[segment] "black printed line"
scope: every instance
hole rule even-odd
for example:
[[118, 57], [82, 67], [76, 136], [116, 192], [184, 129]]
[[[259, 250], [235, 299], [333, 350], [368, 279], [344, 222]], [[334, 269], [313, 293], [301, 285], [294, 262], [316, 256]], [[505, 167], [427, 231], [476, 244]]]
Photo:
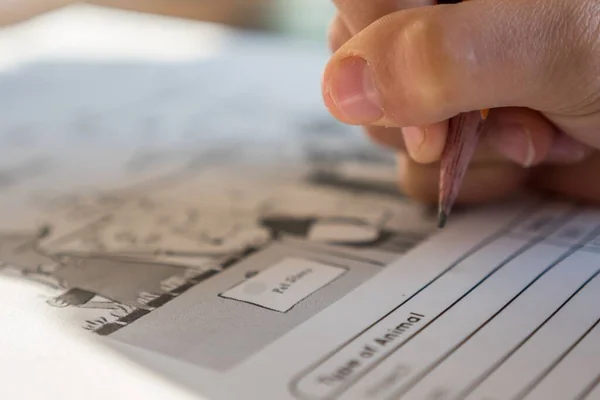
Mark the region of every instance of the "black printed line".
[[118, 319], [118, 322], [121, 323], [126, 324], [124, 325], [129, 324], [146, 315], [150, 313], [152, 311], [148, 310], [141, 309], [137, 309], [125, 316]]
[[94, 331], [97, 334], [104, 336], [108, 336], [123, 328], [128, 326], [138, 320], [149, 314], [156, 309], [161, 307], [180, 296], [193, 287], [219, 273], [217, 270], [208, 270], [189, 279], [186, 283], [171, 291], [163, 294], [147, 303], [147, 306], [152, 308], [152, 310], [137, 309], [125, 316], [120, 318], [114, 323], [107, 324]]
[[456, 345], [439, 358], [432, 364], [406, 383], [401, 389], [393, 393], [390, 399], [400, 399], [405, 395], [432, 372], [436, 369], [453, 354], [458, 350], [513, 303], [524, 293], [528, 290], [547, 273], [559, 264], [576, 252], [579, 246], [572, 248], [548, 266], [522, 289], [504, 305], [476, 329]]
[[326, 362], [371, 329], [380, 323], [406, 303], [418, 295], [462, 262], [483, 248], [497, 240], [513, 229], [521, 223], [523, 218], [531, 214], [533, 207], [524, 212], [504, 227], [470, 249], [461, 256], [447, 268], [437, 275], [429, 282], [400, 304], [342, 344], [328, 354], [299, 373], [296, 377], [291, 380], [289, 387], [290, 392], [297, 398], [303, 398], [303, 396], [297, 389], [297, 384], [312, 371], [322, 364]]
[[351, 261], [371, 264], [372, 265], [382, 267], [386, 267], [387, 263], [371, 259], [360, 257], [353, 254], [346, 253], [342, 251], [334, 251], [327, 249], [315, 249], [309, 248], [311, 249], [302, 249], [305, 251], [309, 251], [314, 250], [314, 253], [319, 253], [319, 254], [341, 258]]
[[258, 252], [259, 248], [257, 247], [252, 247], [245, 250], [239, 254], [228, 259], [222, 262], [220, 266], [223, 270], [227, 269], [245, 260], [253, 255]]
[[194, 284], [195, 285], [196, 285], [220, 273], [220, 271], [212, 269], [211, 269], [204, 272], [189, 279], [189, 282]]
[[165, 293], [154, 299], [148, 302], [147, 301], [147, 306], [153, 308], [151, 309], [155, 309], [163, 306], [175, 298], [174, 294], [169, 293]]
[[600, 270], [598, 270], [589, 278], [565, 301], [548, 317], [533, 331], [528, 335], [515, 347], [479, 377], [456, 397], [455, 400], [464, 399], [469, 395], [487, 379], [496, 371], [527, 343], [545, 326], [585, 288], [600, 274]]
[[[432, 324], [448, 312], [455, 306], [467, 297], [505, 266], [516, 259], [536, 245], [546, 240], [550, 235], [558, 230], [578, 212], [576, 210], [569, 213], [562, 218], [558, 219], [545, 233], [528, 242], [517, 251], [505, 259], [500, 263], [482, 279], [421, 328], [415, 331], [413, 335], [407, 338], [393, 347], [391, 351], [387, 353], [371, 365], [356, 375], [355, 379], [335, 393], [334, 398], [340, 394], [346, 392], [350, 387], [390, 357], [403, 346], [410, 342]], [[405, 394], [403, 390], [399, 395], [395, 393], [389, 398], [395, 400]], [[536, 278], [537, 279], [551, 268], [550, 267]]]
[[355, 254], [347, 253], [342, 250], [337, 250], [329, 248], [324, 248], [320, 246], [312, 246], [308, 243], [297, 243], [293, 242], [279, 241], [279, 244], [297, 251], [308, 252], [313, 254], [318, 253], [329, 256], [345, 259], [351, 261], [365, 263], [381, 267], [385, 267], [387, 263], [375, 260], [369, 258], [361, 257]]
[[[430, 281], [397, 306], [328, 354], [317, 362], [311, 365], [291, 380], [289, 387], [290, 392], [297, 398], [303, 398], [297, 387], [300, 381], [304, 378], [320, 365], [326, 362], [345, 348], [381, 322], [443, 277], [464, 261], [472, 256], [482, 249], [499, 239], [503, 237], [509, 232], [519, 225], [536, 210], [535, 205], [521, 213], [508, 223], [507, 225], [474, 246], [469, 250], [463, 254], [448, 267], [436, 276]], [[357, 379], [347, 385], [340, 390], [334, 393], [333, 398], [344, 392], [359, 379], [378, 365], [407, 341], [403, 341], [391, 353], [363, 373], [358, 375]], [[414, 333], [414, 337], [438, 318], [461, 299], [461, 298], [422, 328]], [[524, 246], [526, 249], [528, 245], [533, 245], [537, 240]], [[467, 295], [475, 288], [473, 288], [462, 297]], [[570, 214], [565, 219], [571, 218]], [[538, 240], [543, 240], [547, 235]], [[556, 224], [560, 226], [561, 222]]]
[[574, 400], [584, 400], [588, 398], [588, 397], [600, 383], [600, 374], [598, 374], [594, 380], [587, 386], [586, 387]]
[[517, 396], [512, 399], [514, 400], [522, 400], [528, 395], [550, 374], [571, 352], [600, 324], [600, 317], [586, 332], [561, 355], [547, 368], [524, 389]]
[[100, 336], [108, 336], [116, 332], [120, 329], [124, 327], [125, 326], [117, 323], [109, 323], [111, 324], [106, 324], [93, 332], [97, 334]]

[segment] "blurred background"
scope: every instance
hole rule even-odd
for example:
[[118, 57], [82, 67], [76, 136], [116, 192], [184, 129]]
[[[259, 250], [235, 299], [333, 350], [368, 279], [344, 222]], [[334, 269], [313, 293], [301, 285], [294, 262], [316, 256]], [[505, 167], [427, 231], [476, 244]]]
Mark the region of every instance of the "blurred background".
[[165, 15], [197, 20], [221, 23], [239, 28], [272, 32], [283, 35], [288, 35], [314, 41], [325, 42], [328, 24], [334, 12], [334, 8], [330, 0], [101, 0], [87, 1], [65, 0], [0, 0], [0, 26], [10, 25], [73, 3], [86, 3], [153, 14]]

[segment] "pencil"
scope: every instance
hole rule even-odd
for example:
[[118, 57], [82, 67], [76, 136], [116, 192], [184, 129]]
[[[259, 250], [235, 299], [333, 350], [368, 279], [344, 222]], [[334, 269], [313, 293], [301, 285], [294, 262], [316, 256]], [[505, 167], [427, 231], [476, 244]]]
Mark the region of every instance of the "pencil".
[[[454, 117], [449, 120], [448, 133], [446, 143], [441, 157], [439, 191], [438, 218], [438, 227], [442, 228], [445, 226], [454, 204], [458, 196], [463, 179], [476, 148], [484, 126], [489, 110], [475, 111], [462, 113]], [[461, 0], [440, 0], [437, 4], [454, 4], [462, 2]]]
[[438, 228], [444, 228], [460, 190], [463, 179], [476, 148], [480, 136], [484, 126], [484, 122], [487, 116], [488, 110], [477, 111], [462, 113], [450, 119], [448, 129], [448, 133], [444, 150], [441, 159], [438, 214]]

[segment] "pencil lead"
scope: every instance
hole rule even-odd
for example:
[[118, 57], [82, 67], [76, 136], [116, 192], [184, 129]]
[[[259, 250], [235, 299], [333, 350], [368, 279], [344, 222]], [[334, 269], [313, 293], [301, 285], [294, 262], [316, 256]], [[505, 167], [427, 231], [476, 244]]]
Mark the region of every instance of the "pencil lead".
[[442, 210], [440, 210], [438, 214], [438, 228], [442, 229], [443, 228], [445, 227], [447, 220], [447, 213]]

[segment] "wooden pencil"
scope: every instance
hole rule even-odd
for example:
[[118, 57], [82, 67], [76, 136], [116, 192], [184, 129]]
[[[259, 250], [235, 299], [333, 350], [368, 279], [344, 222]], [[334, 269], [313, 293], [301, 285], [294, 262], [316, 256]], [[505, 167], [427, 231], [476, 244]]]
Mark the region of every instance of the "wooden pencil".
[[483, 130], [485, 120], [487, 115], [487, 110], [462, 113], [450, 119], [445, 147], [441, 157], [438, 212], [438, 224], [439, 228], [443, 228], [446, 224], [447, 219], [458, 196], [463, 179], [476, 148], [480, 136]]
[[[476, 148], [480, 136], [483, 131], [485, 121], [487, 117], [489, 110], [462, 113], [450, 119], [448, 129], [448, 133], [445, 147], [441, 157], [439, 191], [438, 218], [438, 227], [442, 228], [445, 226], [454, 204], [458, 196], [463, 179]], [[437, 4], [456, 4], [466, 0], [440, 0]]]

